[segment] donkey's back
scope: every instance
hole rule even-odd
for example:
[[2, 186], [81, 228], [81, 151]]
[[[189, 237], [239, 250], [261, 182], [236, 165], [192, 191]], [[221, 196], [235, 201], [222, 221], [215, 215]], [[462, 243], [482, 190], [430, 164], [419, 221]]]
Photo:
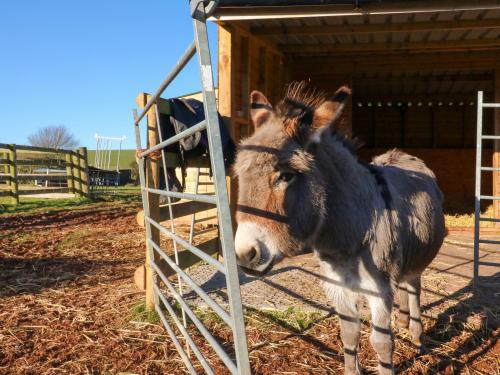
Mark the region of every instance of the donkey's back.
[[443, 197], [438, 185], [434, 174], [421, 159], [398, 150], [391, 150], [373, 159], [373, 164], [379, 166], [387, 183], [391, 198], [391, 209], [395, 216], [392, 229], [393, 233], [399, 237], [397, 241], [400, 253], [397, 257], [399, 261], [394, 270], [396, 279], [404, 279], [420, 273], [434, 258], [442, 244], [445, 234], [444, 219], [442, 207]]

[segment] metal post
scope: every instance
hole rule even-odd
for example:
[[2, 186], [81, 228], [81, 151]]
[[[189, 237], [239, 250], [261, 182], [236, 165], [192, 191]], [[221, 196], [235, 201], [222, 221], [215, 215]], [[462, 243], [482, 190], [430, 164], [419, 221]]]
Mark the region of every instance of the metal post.
[[482, 145], [482, 123], [483, 101], [483, 92], [479, 90], [477, 100], [477, 123], [476, 146], [476, 157], [475, 200], [474, 204], [475, 210], [474, 237], [474, 254], [473, 277], [473, 286], [476, 290], [478, 286], [479, 266], [479, 246], [480, 224], [479, 218], [480, 214], [481, 185]]
[[251, 374], [250, 369], [243, 314], [235, 253], [231, 215], [228, 198], [222, 145], [221, 140], [213, 81], [213, 77], [206, 23], [206, 15], [203, 1], [190, 3], [194, 8], [190, 9], [192, 14], [196, 46], [202, 84], [203, 102], [207, 125], [207, 133], [208, 137], [215, 192], [217, 199], [217, 206], [219, 221], [220, 236], [225, 267], [230, 310], [234, 320], [234, 341], [237, 364], [239, 374]]

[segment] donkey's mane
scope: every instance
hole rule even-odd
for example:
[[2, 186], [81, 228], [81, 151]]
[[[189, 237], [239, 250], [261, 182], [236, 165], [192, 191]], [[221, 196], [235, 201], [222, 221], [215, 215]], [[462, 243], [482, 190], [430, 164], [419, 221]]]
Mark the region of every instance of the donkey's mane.
[[[327, 100], [331, 99], [331, 95], [322, 90], [319, 90], [313, 87], [306, 81], [294, 81], [287, 85], [284, 98], [277, 107], [282, 109], [280, 112], [286, 114], [294, 111], [284, 110], [283, 107], [295, 106], [302, 108], [306, 108], [311, 111], [311, 113]], [[331, 128], [332, 136], [343, 146], [357, 159], [358, 157], [357, 153], [358, 149], [362, 147], [362, 143], [357, 138], [353, 138], [343, 130], [335, 126]], [[306, 124], [309, 126], [312, 124]]]
[[286, 86], [284, 98], [293, 101], [301, 103], [306, 106], [314, 110], [327, 100], [328, 95], [325, 91], [319, 90], [311, 86], [308, 82], [304, 81], [293, 81]]

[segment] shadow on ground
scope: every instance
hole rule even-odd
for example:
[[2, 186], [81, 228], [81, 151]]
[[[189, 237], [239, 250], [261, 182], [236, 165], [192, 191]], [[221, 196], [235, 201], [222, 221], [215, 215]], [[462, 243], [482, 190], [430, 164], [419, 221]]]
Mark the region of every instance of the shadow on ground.
[[65, 286], [70, 282], [75, 280], [91, 272], [94, 272], [100, 269], [120, 264], [120, 261], [95, 261], [79, 257], [52, 257], [48, 258], [36, 258], [32, 259], [20, 258], [12, 258], [0, 259], [0, 297], [7, 297], [24, 294], [36, 294], [50, 288], [57, 288]]

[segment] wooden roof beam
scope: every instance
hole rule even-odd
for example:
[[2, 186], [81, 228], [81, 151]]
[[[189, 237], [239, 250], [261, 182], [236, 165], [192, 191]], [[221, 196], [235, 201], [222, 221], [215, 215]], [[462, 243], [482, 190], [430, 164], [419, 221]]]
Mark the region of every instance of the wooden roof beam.
[[377, 43], [343, 44], [345, 43], [306, 45], [299, 44], [289, 45], [280, 45], [280, 49], [287, 54], [305, 55], [310, 54], [327, 54], [331, 53], [340, 54], [362, 53], [385, 52], [385, 53], [396, 52], [454, 51], [473, 50], [496, 49], [500, 48], [500, 41], [495, 38], [493, 39], [479, 39], [471, 40], [449, 41], [416, 42], [390, 43]]
[[402, 23], [376, 24], [344, 25], [301, 26], [296, 26], [288, 27], [284, 24], [283, 27], [253, 28], [251, 30], [252, 34], [257, 35], [329, 35], [333, 34], [342, 35], [384, 33], [403, 32], [435, 31], [442, 30], [450, 31], [455, 30], [490, 29], [491, 28], [500, 28], [500, 19], [487, 19], [483, 20], [463, 20], [422, 22]]

